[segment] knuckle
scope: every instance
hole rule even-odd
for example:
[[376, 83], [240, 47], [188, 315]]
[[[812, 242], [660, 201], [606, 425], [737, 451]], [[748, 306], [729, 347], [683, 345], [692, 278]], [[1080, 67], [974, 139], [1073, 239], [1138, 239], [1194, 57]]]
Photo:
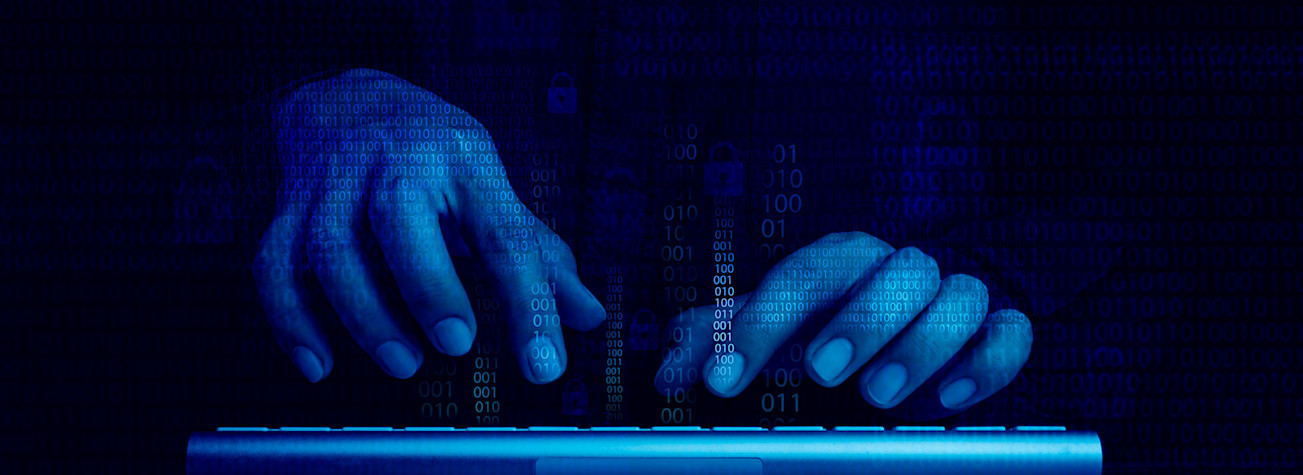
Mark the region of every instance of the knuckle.
[[346, 231], [335, 226], [325, 225], [313, 226], [308, 233], [309, 250], [311, 254], [320, 256], [335, 254], [351, 247], [352, 243], [352, 236]]
[[920, 249], [914, 246], [907, 246], [896, 251], [895, 254], [896, 258], [914, 262], [921, 262], [931, 256], [928, 256]]
[[928, 254], [914, 247], [925, 269], [931, 272], [939, 273], [939, 265], [935, 258]]
[[868, 234], [861, 231], [850, 231], [846, 232], [837, 232], [826, 234], [818, 240], [833, 244], [838, 244], [847, 242], [866, 237], [870, 237]]
[[893, 259], [899, 259], [898, 265], [909, 271], [911, 275], [914, 275], [928, 282], [930, 288], [937, 289], [940, 283], [940, 274], [938, 264], [936, 260], [916, 247], [910, 246], [895, 252], [897, 253]]
[[954, 274], [945, 278], [942, 283], [943, 287], [952, 292], [958, 292], [962, 296], [972, 299], [985, 299], [988, 294], [987, 288], [981, 280], [966, 274]]
[[894, 247], [878, 238], [866, 232], [860, 231], [848, 231], [850, 232], [834, 233], [829, 234], [820, 239], [836, 244], [839, 244], [845, 247], [852, 247], [858, 250], [868, 250], [871, 252], [881, 252], [885, 251], [884, 255], [895, 251]]
[[987, 318], [986, 325], [990, 326], [990, 331], [993, 337], [1001, 337], [1013, 340], [1024, 339], [1029, 342], [1032, 340], [1033, 334], [1031, 322], [1026, 315], [1019, 311], [1014, 309], [1006, 309], [991, 313]]
[[1000, 325], [1018, 329], [1030, 329], [1031, 325], [1030, 320], [1021, 312], [1015, 309], [1004, 309], [991, 314], [989, 319], [993, 325]]

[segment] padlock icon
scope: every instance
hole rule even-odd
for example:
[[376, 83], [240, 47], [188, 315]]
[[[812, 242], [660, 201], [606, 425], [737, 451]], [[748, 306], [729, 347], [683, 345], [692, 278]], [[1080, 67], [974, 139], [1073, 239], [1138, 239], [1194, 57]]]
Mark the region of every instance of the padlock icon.
[[[744, 168], [737, 151], [730, 142], [720, 142], [712, 146], [709, 153], [709, 161], [705, 163], [705, 194], [709, 196], [741, 196], [743, 191]], [[723, 153], [731, 155], [731, 160], [722, 162], [717, 155]]]
[[657, 349], [659, 345], [659, 328], [654, 321], [654, 316], [650, 310], [646, 309], [640, 309], [635, 314], [632, 322], [630, 326], [630, 349], [635, 350], [644, 351]]
[[[575, 79], [567, 73], [563, 72], [559, 72], [552, 77], [548, 89], [548, 112], [556, 114], [571, 114], [577, 112], [577, 96]], [[558, 85], [559, 80], [563, 80], [570, 85], [564, 86]]]
[[563, 390], [562, 399], [562, 414], [570, 416], [584, 416], [588, 414], [588, 392], [583, 382], [578, 379], [574, 379], [566, 383]]

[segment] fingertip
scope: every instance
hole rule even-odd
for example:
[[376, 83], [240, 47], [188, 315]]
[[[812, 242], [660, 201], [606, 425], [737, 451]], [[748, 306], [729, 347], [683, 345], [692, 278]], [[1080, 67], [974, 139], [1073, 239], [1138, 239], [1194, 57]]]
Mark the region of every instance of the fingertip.
[[590, 329], [596, 328], [606, 321], [608, 317], [605, 306], [599, 301], [599, 299], [585, 288], [589, 303], [588, 315], [592, 318], [592, 325]]
[[867, 402], [879, 408], [886, 409], [894, 407], [899, 401], [902, 390], [907, 384], [909, 380], [909, 370], [900, 362], [891, 362], [880, 367], [866, 375], [865, 381], [861, 386], [862, 394]]
[[423, 355], [402, 342], [391, 340], [380, 345], [375, 352], [376, 360], [388, 374], [400, 379], [407, 379], [414, 375], [421, 365], [423, 359]]
[[[269, 319], [281, 349], [304, 377], [311, 383], [316, 383], [326, 378], [332, 371], [333, 357], [330, 347], [313, 321], [302, 316], [290, 317], [285, 314], [280, 314]], [[289, 318], [300, 318], [296, 322]]]
[[976, 382], [973, 378], [966, 377], [962, 377], [950, 382], [940, 388], [938, 394], [940, 402], [946, 409], [958, 410], [967, 406], [969, 401], [977, 392], [978, 388]]
[[809, 350], [810, 355], [807, 359], [808, 368], [813, 380], [824, 387], [834, 387], [844, 380], [840, 376], [845, 372], [853, 357], [855, 350], [854, 344], [848, 339], [844, 337], [837, 337], [816, 348]]
[[661, 367], [656, 371], [654, 378], [653, 385], [659, 394], [663, 396], [668, 396], [674, 388], [673, 382], [666, 381], [667, 377], [666, 374], [669, 369], [668, 361], [662, 363]]
[[526, 346], [522, 360], [527, 367], [523, 369], [527, 377], [533, 384], [547, 384], [559, 379], [564, 372], [565, 368], [564, 360], [560, 356], [560, 350], [550, 337], [543, 335], [538, 335], [530, 339]]
[[746, 359], [739, 353], [735, 352], [727, 354], [713, 356], [705, 371], [706, 386], [714, 395], [725, 398], [730, 398], [737, 395], [745, 387], [742, 382], [746, 367]]
[[327, 374], [326, 367], [321, 358], [317, 356], [314, 352], [303, 346], [297, 346], [291, 353], [291, 358], [300, 371], [310, 383], [315, 383], [321, 381]]
[[572, 328], [581, 331], [588, 331], [593, 330], [599, 327], [606, 321], [607, 317], [606, 308], [589, 292], [586, 298], [578, 311], [578, 318], [572, 319]]
[[964, 410], [990, 397], [1004, 388], [1014, 379], [1025, 363], [1030, 353], [1031, 341], [1031, 325], [1026, 316], [1017, 310], [1005, 309], [988, 314], [981, 330], [975, 337], [978, 341], [977, 345], [958, 355], [957, 361], [946, 376], [940, 379], [932, 393], [932, 403], [953, 412]]
[[472, 346], [475, 333], [467, 323], [459, 316], [449, 316], [440, 321], [431, 331], [433, 337], [431, 341], [441, 353], [451, 356], [460, 356], [468, 353]]
[[580, 331], [588, 331], [598, 328], [607, 318], [606, 309], [598, 299], [580, 280], [575, 273], [563, 271], [558, 279], [559, 288], [556, 296], [565, 324], [570, 327]]

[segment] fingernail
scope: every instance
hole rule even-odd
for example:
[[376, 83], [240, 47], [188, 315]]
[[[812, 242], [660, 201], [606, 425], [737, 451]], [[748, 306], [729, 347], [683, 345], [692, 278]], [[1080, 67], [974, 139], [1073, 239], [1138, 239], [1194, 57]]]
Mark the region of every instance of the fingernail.
[[420, 365], [414, 353], [405, 345], [397, 341], [388, 341], [377, 348], [376, 353], [381, 362], [389, 373], [394, 376], [403, 379], [409, 378], [416, 372]]
[[324, 366], [319, 358], [310, 350], [302, 346], [298, 346], [292, 352], [291, 356], [293, 361], [307, 379], [313, 383], [320, 381], [324, 376]]
[[468, 325], [459, 318], [449, 316], [434, 327], [435, 339], [440, 351], [446, 354], [454, 356], [462, 355], [469, 351], [473, 339]]
[[561, 375], [560, 359], [556, 347], [547, 336], [540, 335], [530, 339], [528, 350], [530, 357], [530, 370], [537, 383], [545, 383], [553, 381]]
[[850, 361], [854, 350], [853, 344], [847, 338], [837, 338], [826, 343], [814, 353], [811, 363], [816, 374], [825, 381], [831, 382], [843, 372]]
[[908, 377], [908, 371], [902, 364], [895, 362], [883, 366], [874, 373], [867, 384], [867, 390], [869, 394], [879, 405], [888, 405], [903, 387]]
[[940, 390], [940, 402], [948, 408], [955, 409], [960, 407], [974, 395], [977, 389], [976, 385], [973, 379], [965, 377], [956, 380], [948, 384]]
[[707, 382], [717, 393], [727, 393], [738, 383], [745, 369], [745, 359], [740, 353], [734, 352], [726, 354], [712, 355], [713, 363], [707, 374]]

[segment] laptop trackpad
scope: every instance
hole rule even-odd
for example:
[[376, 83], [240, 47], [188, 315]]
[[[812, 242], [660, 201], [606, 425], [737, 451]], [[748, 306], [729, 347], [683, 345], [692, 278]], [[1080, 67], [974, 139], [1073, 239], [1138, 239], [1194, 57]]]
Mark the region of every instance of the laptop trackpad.
[[535, 465], [535, 475], [575, 474], [579, 475], [620, 473], [633, 475], [656, 474], [705, 475], [709, 474], [752, 475], [759, 475], [763, 473], [761, 459], [753, 458], [599, 458], [540, 458]]

